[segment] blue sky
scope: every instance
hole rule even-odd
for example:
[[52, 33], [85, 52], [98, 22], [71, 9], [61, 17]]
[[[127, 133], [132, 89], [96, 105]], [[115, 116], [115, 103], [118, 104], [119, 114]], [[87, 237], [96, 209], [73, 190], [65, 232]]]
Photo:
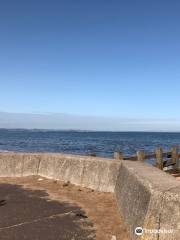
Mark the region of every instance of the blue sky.
[[[179, 106], [180, 100], [179, 90], [180, 86], [180, 2], [175, 0], [171, 1], [122, 0], [117, 1], [97, 0], [86, 1], [82, 0], [50, 0], [33, 0], [29, 1], [19, 0], [8, 0], [0, 3], [0, 112], [27, 113], [66, 113], [74, 115], [124, 119], [161, 119], [166, 122], [170, 119], [175, 119], [176, 123], [180, 116]], [[171, 120], [167, 126], [167, 130], [169, 125], [173, 124]], [[144, 130], [144, 126], [138, 128]]]

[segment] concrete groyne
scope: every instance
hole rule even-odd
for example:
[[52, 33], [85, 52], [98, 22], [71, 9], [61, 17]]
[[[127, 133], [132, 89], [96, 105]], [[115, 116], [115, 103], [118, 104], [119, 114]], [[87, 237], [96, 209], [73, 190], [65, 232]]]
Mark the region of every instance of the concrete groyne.
[[[143, 162], [137, 162], [122, 160], [117, 160], [102, 158], [73, 155], [69, 155], [57, 153], [16, 153], [10, 152], [8, 153], [0, 153], [0, 177], [19, 177], [33, 175], [40, 175], [52, 179], [67, 181], [79, 186], [91, 188], [98, 191], [111, 192], [115, 194], [120, 213], [128, 229], [132, 239], [161, 240], [180, 240], [180, 182], [173, 177], [162, 171], [150, 165]], [[134, 232], [136, 227], [141, 227], [145, 230], [143, 236], [136, 236]]]

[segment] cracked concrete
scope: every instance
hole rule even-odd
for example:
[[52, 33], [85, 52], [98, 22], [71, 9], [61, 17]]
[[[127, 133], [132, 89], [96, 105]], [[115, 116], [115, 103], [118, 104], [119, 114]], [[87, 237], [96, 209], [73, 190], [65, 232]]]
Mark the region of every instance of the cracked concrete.
[[58, 217], [62, 217], [69, 214], [73, 213], [73, 211], [70, 211], [66, 213], [54, 214], [46, 217], [34, 219], [35, 220], [22, 222], [21, 223], [9, 226], [8, 226], [1, 228], [0, 227], [0, 231], [3, 230], [17, 227], [25, 225], [34, 223], [39, 222], [44, 220], [53, 218]]

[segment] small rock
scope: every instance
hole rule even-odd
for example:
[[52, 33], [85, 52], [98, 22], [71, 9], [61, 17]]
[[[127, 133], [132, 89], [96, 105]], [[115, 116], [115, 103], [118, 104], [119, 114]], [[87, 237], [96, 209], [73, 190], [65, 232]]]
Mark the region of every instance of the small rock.
[[65, 187], [69, 186], [70, 182], [68, 181], [64, 183], [63, 186], [64, 187]]
[[82, 191], [82, 189], [78, 189], [78, 191]]
[[88, 218], [85, 214], [81, 212], [77, 212], [76, 215], [77, 217], [84, 218]]
[[4, 200], [0, 200], [0, 206], [4, 206], [7, 202], [7, 201], [3, 199]]
[[88, 189], [87, 192], [90, 193], [95, 191], [92, 189]]
[[54, 180], [53, 183], [57, 184], [57, 180]]

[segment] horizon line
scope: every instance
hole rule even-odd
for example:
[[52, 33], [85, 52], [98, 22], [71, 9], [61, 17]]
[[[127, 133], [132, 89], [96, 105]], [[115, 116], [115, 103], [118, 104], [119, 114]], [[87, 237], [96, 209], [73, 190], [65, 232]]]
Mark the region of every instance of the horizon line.
[[126, 133], [180, 133], [180, 131], [173, 131], [157, 130], [129, 130], [131, 131], [127, 130], [90, 130], [86, 129], [88, 130], [74, 129], [57, 129], [59, 128], [55, 129], [47, 128], [48, 129], [44, 128], [1, 128], [0, 126], [0, 130], [19, 130], [36, 131], [53, 131], [76, 132], [103, 132]]

